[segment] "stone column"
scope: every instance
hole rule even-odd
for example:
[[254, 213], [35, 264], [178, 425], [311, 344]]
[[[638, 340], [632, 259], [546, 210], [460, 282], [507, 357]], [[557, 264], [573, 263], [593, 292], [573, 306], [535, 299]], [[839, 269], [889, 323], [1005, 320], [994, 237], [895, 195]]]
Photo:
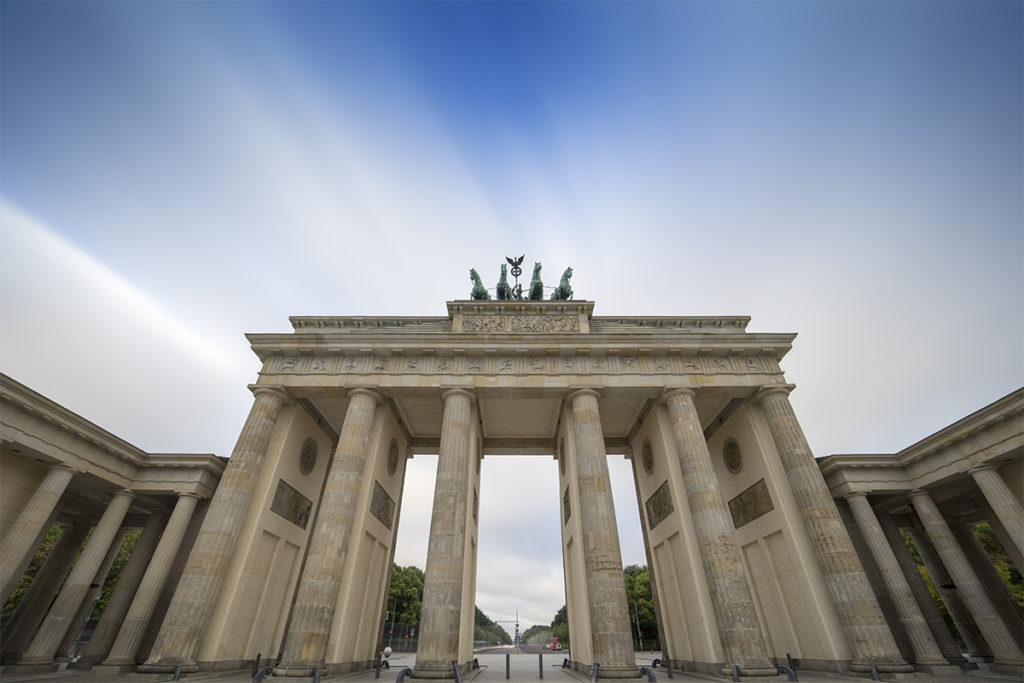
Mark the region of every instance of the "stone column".
[[735, 541], [732, 522], [723, 500], [694, 402], [695, 392], [690, 389], [672, 389], [662, 396], [669, 412], [674, 439], [694, 528], [725, 658], [721, 674], [728, 675], [734, 665], [739, 665], [743, 676], [776, 676], [778, 671], [771, 662], [740, 553]]
[[929, 629], [925, 618], [916, 602], [905, 577], [864, 492], [853, 492], [845, 496], [866, 544], [884, 581], [908, 638], [911, 642], [915, 656], [915, 664], [932, 667], [948, 665]]
[[280, 676], [310, 676], [313, 668], [324, 664], [325, 651], [332, 623], [359, 495], [367, 465], [369, 444], [380, 395], [368, 389], [358, 388], [349, 393], [350, 400], [331, 467], [327, 477], [293, 609], [281, 662], [274, 672]]
[[148, 564], [108, 656], [101, 666], [93, 668], [96, 673], [122, 673], [135, 667], [135, 655], [162, 590], [172, 563], [177, 554], [182, 539], [191, 519], [199, 498], [196, 493], [182, 493], [179, 498]]
[[994, 654], [994, 665], [1018, 671], [1024, 671], [1024, 653], [1000, 617], [978, 578], [931, 497], [924, 490], [916, 490], [909, 493], [914, 508], [939, 556], [974, 618], [975, 623]]
[[413, 671], [414, 677], [433, 678], [454, 678], [451, 662], [458, 660], [465, 545], [468, 480], [470, 472], [473, 394], [463, 389], [450, 389], [444, 393], [444, 411], [436, 477], [416, 662]]
[[625, 678], [639, 676], [635, 659], [623, 573], [622, 561], [603, 434], [598, 407], [598, 393], [592, 389], [580, 389], [569, 396], [574, 424], [574, 453], [578, 486], [580, 523], [587, 596], [591, 627], [594, 659], [600, 664], [599, 676], [603, 678]]
[[875, 597], [833, 500], [787, 397], [791, 386], [763, 387], [756, 397], [763, 409], [778, 453], [817, 560], [853, 653], [851, 667], [854, 671], [867, 672], [874, 663], [881, 672], [911, 672], [913, 667], [904, 662]]
[[986, 500], [1002, 524], [1018, 553], [1024, 554], [1024, 510], [1021, 505], [998, 472], [991, 465], [983, 465], [968, 470], [981, 490]]
[[943, 601], [969, 656], [991, 661], [992, 654], [983, 636], [975, 623], [972, 615], [957, 590], [923, 528], [915, 527], [910, 529], [910, 534], [932, 580]]
[[84, 520], [80, 520], [64, 532], [50, 553], [19, 605], [3, 633], [3, 663], [19, 660], [30, 643], [71, 568], [71, 564], [80, 549], [92, 525]]
[[1024, 614], [1021, 607], [1016, 601], [979, 540], [975, 535], [973, 525], [955, 524], [950, 527], [954, 537], [986, 591], [996, 610], [1018, 643], [1024, 643]]
[[18, 517], [0, 547], [0, 596], [5, 600], [15, 588], [31, 554], [35, 552], [42, 536], [60, 499], [75, 473], [74, 469], [58, 463], [51, 467]]
[[129, 508], [133, 495], [132, 491], [122, 490], [115, 493], [74, 566], [64, 585], [19, 666], [52, 665], [55, 652], [69, 629], [87, 593], [119, 532], [119, 528]]
[[286, 400], [285, 394], [279, 389], [257, 386], [253, 391], [255, 399], [211, 502], [206, 516], [148, 659], [138, 670], [147, 673], [172, 672], [177, 665], [186, 673], [199, 671], [195, 658], [201, 636], [217, 598], [251, 500], [280, 411]]
[[95, 575], [93, 581], [90, 585], [54, 654], [54, 663], [61, 663], [70, 662], [74, 653], [74, 646], [95, 609], [95, 604], [99, 597], [102, 586], [111, 568], [119, 553], [125, 537], [130, 529], [122, 527], [109, 547], [107, 554]]
[[944, 659], [952, 664], [959, 665], [965, 661], [950, 632], [931, 594], [928, 589], [899, 529], [889, 514], [882, 513], [876, 517], [883, 532], [908, 584], [913, 596], [929, 627], [930, 632], [938, 645]]
[[150, 515], [120, 576], [108, 603], [83, 653], [80, 663], [89, 666], [103, 660], [106, 656], [114, 640], [128, 610], [158, 541], [166, 519], [164, 514], [159, 513]]

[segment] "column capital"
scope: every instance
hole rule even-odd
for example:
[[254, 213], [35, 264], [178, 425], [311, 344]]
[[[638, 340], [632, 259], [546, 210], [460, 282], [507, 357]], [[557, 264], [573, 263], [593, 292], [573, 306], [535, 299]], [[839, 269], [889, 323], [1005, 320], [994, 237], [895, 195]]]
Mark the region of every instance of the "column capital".
[[71, 472], [73, 475], [82, 473], [83, 470], [72, 465], [66, 462], [54, 462], [48, 464], [48, 470], [52, 471], [55, 470], [63, 470]]
[[769, 396], [781, 393], [782, 395], [787, 396], [796, 386], [788, 383], [783, 385], [762, 385], [755, 393], [752, 397], [754, 401], [759, 403], [765, 398]]
[[277, 398], [283, 402], [287, 402], [290, 400], [284, 388], [279, 386], [255, 385], [249, 385], [248, 387], [255, 397], [262, 395], [272, 396]]
[[112, 494], [112, 500], [117, 497], [126, 496], [130, 499], [133, 499], [136, 495], [134, 491], [126, 488], [123, 488], [116, 491]]
[[185, 491], [181, 492], [176, 492], [179, 499], [182, 498], [193, 498], [197, 500], [202, 500], [204, 497], [197, 492], [193, 491]]
[[578, 397], [586, 395], [590, 395], [596, 398], [601, 398], [601, 393], [599, 389], [595, 387], [570, 387], [569, 392], [567, 397], [570, 401], [574, 401]]
[[978, 472], [987, 471], [994, 471], [996, 468], [992, 464], [988, 463], [981, 463], [967, 468], [965, 471], [969, 474], [973, 475]]
[[356, 395], [366, 395], [370, 397], [377, 403], [381, 401], [382, 397], [375, 387], [357, 387], [352, 389], [348, 392], [348, 396], [350, 399]]
[[849, 501], [853, 499], [858, 499], [862, 498], [866, 500], [867, 496], [867, 493], [863, 491], [850, 491], [840, 495], [843, 500]]
[[931, 500], [931, 496], [926, 490], [922, 489], [915, 488], [907, 492], [907, 496], [912, 499], [916, 497], [921, 497], [923, 496]]
[[442, 397], [446, 402], [451, 396], [462, 395], [468, 398], [471, 402], [475, 401], [475, 395], [471, 387], [442, 387]]
[[696, 390], [690, 387], [667, 387], [661, 391], [659, 398], [660, 402], [665, 403], [672, 397], [677, 395], [684, 394], [694, 398], [696, 397]]

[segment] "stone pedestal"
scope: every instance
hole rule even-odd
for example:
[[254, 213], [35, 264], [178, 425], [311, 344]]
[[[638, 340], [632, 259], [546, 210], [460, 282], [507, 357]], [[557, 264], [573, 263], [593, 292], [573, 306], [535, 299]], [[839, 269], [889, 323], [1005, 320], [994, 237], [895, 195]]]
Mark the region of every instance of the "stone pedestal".
[[598, 408], [598, 393], [591, 389], [581, 389], [571, 394], [569, 398], [573, 415], [575, 454], [587, 595], [591, 626], [594, 659], [600, 663], [599, 678], [623, 678], [639, 676], [632, 643], [621, 556], [604, 441]]
[[109, 552], [133, 498], [132, 492], [123, 490], [115, 493], [65, 583], [23, 659], [18, 664], [18, 672], [29, 671], [28, 667], [45, 670], [52, 668], [55, 653], [73, 623], [86, 596]]
[[999, 615], [937, 507], [927, 492], [918, 490], [909, 494], [914, 508], [943, 564], [953, 580], [976, 624], [992, 651], [994, 658], [994, 666], [1019, 673], [1024, 671], [1024, 653]]
[[671, 418], [673, 435], [696, 537], [701, 550], [701, 561], [707, 580], [725, 660], [720, 674], [728, 675], [737, 664], [743, 676], [776, 676], [778, 671], [768, 658], [767, 648], [740, 553], [733, 536], [732, 523], [722, 498], [694, 402], [695, 393], [689, 389], [674, 389], [663, 396]]
[[5, 600], [15, 588], [31, 555], [37, 548], [60, 499], [75, 473], [74, 469], [61, 465], [53, 465], [50, 469], [9, 531], [0, 548], [0, 596]]
[[870, 672], [872, 663], [882, 672], [911, 672], [914, 668], [903, 661], [852, 544], [793, 410], [788, 398], [789, 386], [764, 387], [756, 396], [763, 409], [778, 453], [817, 560], [853, 653], [852, 670], [860, 672]]
[[282, 391], [268, 387], [255, 387], [254, 402], [210, 505], [209, 509], [147, 662], [138, 668], [141, 673], [169, 673], [178, 666], [186, 673], [199, 671], [195, 658], [201, 636], [217, 598], [256, 484], [280, 411], [286, 399]]
[[416, 678], [454, 678], [451, 662], [459, 660], [459, 643], [466, 537], [467, 493], [471, 463], [472, 407], [473, 395], [466, 389], [450, 389], [444, 393], [444, 410], [426, 566], [418, 648], [413, 674]]
[[329, 636], [355, 513], [355, 509], [367, 464], [367, 451], [380, 395], [367, 389], [356, 389], [349, 393], [350, 401], [331, 468], [328, 474], [317, 518], [294, 606], [281, 662], [274, 671], [277, 676], [310, 676], [314, 667], [323, 666], [325, 650]]
[[912, 645], [915, 656], [914, 664], [919, 668], [926, 667], [934, 674], [937, 668], [943, 673], [957, 673], [960, 669], [948, 665], [931, 633], [906, 579], [865, 494], [857, 491], [845, 497], [856, 520], [858, 527], [887, 588], [902, 625]]
[[93, 672], [99, 674], [115, 674], [133, 670], [136, 664], [135, 655], [141, 641], [185, 532], [191, 519], [199, 498], [196, 494], [187, 493], [179, 496], [178, 500], [147, 566], [107, 658], [101, 665], [94, 667]]

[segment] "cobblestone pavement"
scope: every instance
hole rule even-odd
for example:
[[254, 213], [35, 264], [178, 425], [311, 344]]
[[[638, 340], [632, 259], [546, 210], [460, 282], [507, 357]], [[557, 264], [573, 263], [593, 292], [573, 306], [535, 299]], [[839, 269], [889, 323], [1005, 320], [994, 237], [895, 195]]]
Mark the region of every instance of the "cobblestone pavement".
[[[501, 654], [485, 654], [477, 657], [481, 668], [464, 678], [464, 683], [499, 683], [507, 680], [513, 683], [535, 683], [540, 680], [541, 661], [536, 654], [512, 654], [509, 658], [509, 678], [506, 679], [505, 656]], [[170, 675], [125, 674], [120, 676], [101, 676], [72, 669], [43, 674], [7, 675], [0, 667], [0, 682], [5, 683], [163, 683], [170, 680]], [[983, 670], [974, 670], [969, 674], [934, 676], [926, 674], [915, 674], [896, 676], [881, 674], [882, 681], [908, 681], [924, 683], [1020, 683], [1023, 679], [1019, 676], [997, 674]], [[390, 669], [382, 669], [378, 680], [372, 671], [333, 675], [322, 680], [334, 683], [393, 683], [404, 667], [412, 667], [415, 661], [414, 653], [396, 653], [390, 660]], [[589, 682], [589, 676], [560, 668], [566, 654], [560, 653], [543, 654], [543, 681], [557, 683]], [[203, 673], [181, 676], [184, 683], [253, 683], [249, 672]], [[800, 683], [863, 683], [872, 679], [868, 676], [799, 671]], [[730, 679], [704, 674], [674, 672], [673, 681], [696, 683], [703, 681], [721, 683]], [[743, 678], [746, 682], [787, 683], [787, 676], [781, 676], [763, 679]], [[637, 655], [638, 666], [650, 667], [652, 659], [651, 655]], [[658, 681], [669, 681], [665, 668], [652, 669]], [[288, 679], [289, 683], [311, 683], [312, 679]], [[285, 680], [268, 677], [263, 683]], [[646, 683], [647, 679], [643, 676], [640, 680]]]

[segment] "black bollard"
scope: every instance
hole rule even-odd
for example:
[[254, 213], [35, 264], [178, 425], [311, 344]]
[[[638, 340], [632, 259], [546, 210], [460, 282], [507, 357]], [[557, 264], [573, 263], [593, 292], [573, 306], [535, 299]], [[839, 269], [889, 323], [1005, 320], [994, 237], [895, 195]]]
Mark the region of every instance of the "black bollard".
[[871, 664], [871, 669], [872, 679], [875, 681], [881, 681], [877, 667], [875, 664]]
[[252, 669], [252, 673], [251, 678], [255, 678], [260, 668], [259, 664], [260, 665], [262, 654], [258, 653], [256, 657], [254, 665]]
[[543, 654], [538, 652], [539, 664], [539, 678], [542, 679], [544, 678], [543, 659]]
[[595, 661], [592, 668], [592, 672], [591, 679], [592, 683], [596, 683], [598, 679], [599, 667], [599, 663]]
[[319, 683], [320, 681], [320, 668], [318, 667], [314, 667], [313, 670], [313, 683]]
[[457, 661], [452, 659], [451, 663], [454, 673], [456, 683], [462, 683], [461, 670]]
[[180, 664], [179, 666], [175, 666], [172, 676], [172, 681], [178, 681], [180, 677], [181, 671], [181, 669]]
[[740, 681], [740, 670], [738, 665], [734, 665], [732, 669], [732, 682], [737, 683]]
[[506, 651], [505, 666], [505, 677], [507, 681], [510, 677], [510, 654]]

